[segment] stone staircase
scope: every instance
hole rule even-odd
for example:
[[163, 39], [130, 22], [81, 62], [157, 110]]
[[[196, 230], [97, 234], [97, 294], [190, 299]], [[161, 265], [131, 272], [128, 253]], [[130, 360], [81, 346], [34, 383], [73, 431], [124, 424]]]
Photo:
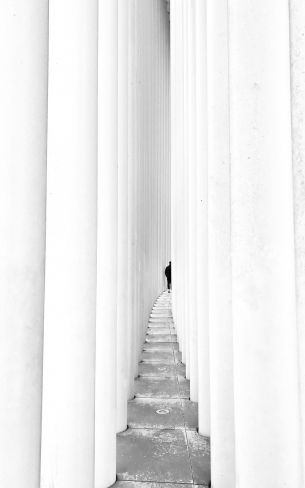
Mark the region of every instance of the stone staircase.
[[117, 488], [141, 488], [140, 484], [148, 488], [157, 488], [160, 483], [180, 486], [199, 485], [208, 488], [210, 477], [210, 460], [209, 439], [201, 436], [197, 432], [197, 404], [189, 400], [189, 382], [185, 377], [185, 366], [182, 362], [171, 310], [171, 293], [164, 292], [156, 301], [151, 313], [139, 368], [139, 375], [135, 383], [135, 398], [128, 403], [128, 429], [117, 436]]

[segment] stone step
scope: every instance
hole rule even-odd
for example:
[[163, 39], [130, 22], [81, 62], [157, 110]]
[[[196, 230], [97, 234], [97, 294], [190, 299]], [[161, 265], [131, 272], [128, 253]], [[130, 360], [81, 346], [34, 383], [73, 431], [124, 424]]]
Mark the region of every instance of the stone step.
[[170, 343], [166, 342], [164, 343], [160, 342], [156, 343], [151, 343], [144, 342], [143, 347], [143, 351], [169, 351], [176, 350], [178, 351], [179, 344], [177, 343]]
[[198, 425], [198, 404], [189, 400], [177, 399], [142, 398], [141, 398], [136, 398], [128, 402], [128, 426], [131, 428], [152, 428], [169, 429], [182, 428], [184, 427], [190, 430], [196, 430]]
[[151, 314], [152, 313], [164, 313], [172, 315], [171, 311], [169, 307], [162, 307], [158, 306], [160, 307], [153, 307]]
[[148, 327], [147, 332], [148, 335], [165, 334], [170, 334], [172, 329], [173, 331], [174, 329], [175, 328], [163, 327]]
[[170, 315], [162, 314], [151, 314], [150, 317], [150, 319], [172, 319], [174, 318]]
[[148, 342], [177, 342], [177, 335], [175, 334], [156, 334], [154, 335], [147, 335], [145, 340]]
[[168, 365], [170, 364], [160, 363], [140, 363], [139, 366], [139, 376], [142, 377], [172, 377], [176, 378], [176, 364]]
[[[174, 364], [176, 363], [175, 356], [175, 352], [173, 349], [169, 352], [170, 351], [143, 351], [141, 354], [141, 362], [150, 363], [157, 363]], [[172, 343], [167, 343], [170, 344]]]
[[159, 362], [160, 363], [152, 362], [140, 362], [139, 365], [139, 377], [177, 377], [177, 375], [185, 378], [186, 369], [184, 364], [175, 362], [171, 364]]
[[124, 480], [166, 482], [192, 483], [193, 479], [187, 446], [187, 439], [183, 430], [175, 429], [164, 430], [154, 429], [129, 429], [118, 436], [118, 465], [117, 480]]
[[135, 380], [135, 398], [174, 398], [189, 399], [190, 393], [190, 388], [188, 380], [181, 379], [179, 383], [176, 378], [152, 378], [146, 378], [140, 377]]

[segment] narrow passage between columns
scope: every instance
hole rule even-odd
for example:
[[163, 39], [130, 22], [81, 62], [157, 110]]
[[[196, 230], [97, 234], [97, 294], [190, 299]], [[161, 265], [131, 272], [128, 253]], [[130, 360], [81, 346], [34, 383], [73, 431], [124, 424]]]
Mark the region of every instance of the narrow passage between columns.
[[135, 382], [135, 398], [128, 403], [128, 429], [117, 436], [117, 479], [116, 488], [139, 488], [143, 486], [156, 488], [158, 483], [165, 483], [184, 485], [200, 485], [207, 488], [210, 478], [210, 458], [209, 439], [198, 434], [197, 429], [198, 422], [197, 403], [191, 402], [189, 381], [185, 377], [185, 366], [181, 361], [181, 355], [171, 311], [171, 294], [164, 292], [156, 301], [151, 313], [139, 368], [139, 376]]

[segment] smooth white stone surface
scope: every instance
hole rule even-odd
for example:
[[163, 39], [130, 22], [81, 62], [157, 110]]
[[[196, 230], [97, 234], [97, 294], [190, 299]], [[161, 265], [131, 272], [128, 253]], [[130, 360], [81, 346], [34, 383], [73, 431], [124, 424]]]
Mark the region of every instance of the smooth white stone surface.
[[183, 136], [184, 140], [183, 153], [183, 171], [182, 176], [183, 188], [183, 192], [182, 196], [183, 200], [183, 210], [182, 214], [183, 224], [183, 230], [182, 237], [184, 241], [183, 246], [183, 258], [182, 256], [183, 270], [184, 294], [185, 298], [184, 315], [185, 356], [186, 372], [186, 378], [190, 379], [190, 322], [189, 297], [191, 282], [191, 271], [189, 267], [189, 247], [190, 243], [189, 236], [189, 169], [189, 126], [189, 118], [188, 114], [189, 110], [189, 97], [190, 95], [188, 73], [189, 42], [188, 29], [188, 16], [189, 2], [182, 2], [182, 25], [183, 47], [181, 54], [183, 57]]
[[196, 180], [197, 188], [197, 197], [196, 201], [197, 207], [197, 254], [196, 263], [197, 273], [196, 277], [197, 309], [197, 319], [198, 341], [197, 345], [198, 365], [198, 407], [200, 420], [199, 425], [199, 431], [205, 435], [210, 435], [210, 372], [209, 349], [209, 323], [208, 262], [208, 154], [207, 139], [208, 135], [207, 118], [207, 53], [206, 38], [207, 34], [206, 15], [206, 0], [196, 0], [195, 7], [196, 59], [196, 124], [197, 176]]
[[299, 358], [299, 373], [301, 389], [301, 416], [302, 436], [303, 482], [304, 485], [305, 481], [305, 462], [304, 458], [305, 446], [305, 334], [304, 326], [305, 322], [305, 132], [304, 128], [305, 112], [305, 4], [296, 0], [290, 0], [290, 51], [291, 73], [292, 119], [292, 140], [294, 183], [294, 209], [295, 241], [296, 271], [297, 322], [298, 330]]
[[97, 263], [97, 313], [96, 336], [95, 429], [95, 488], [107, 488], [115, 482], [116, 476], [116, 383], [117, 315], [117, 304], [118, 278], [117, 274], [118, 244], [118, 229], [117, 225], [118, 217], [118, 5], [117, 0], [100, 0], [99, 5], [99, 28], [98, 57], [99, 88], [98, 111], [99, 120], [98, 143], [98, 230]]
[[127, 408], [128, 386], [128, 370], [127, 365], [129, 349], [126, 345], [128, 337], [128, 320], [127, 316], [128, 304], [128, 1], [124, 0], [119, 0], [118, 3], [118, 289], [117, 312], [117, 395], [116, 403], [117, 407], [117, 412], [116, 427], [117, 432], [123, 432], [127, 427]]
[[192, 401], [198, 401], [198, 376], [197, 327], [197, 292], [196, 294], [198, 268], [197, 267], [197, 165], [197, 151], [196, 140], [197, 136], [196, 125], [196, 93], [195, 48], [195, 0], [189, 0], [188, 5], [187, 19], [188, 29], [188, 63], [187, 67], [188, 75], [189, 102], [188, 107], [188, 132], [189, 144], [188, 163], [189, 177], [188, 181], [189, 199], [188, 217], [189, 223], [188, 228], [189, 238], [188, 261], [189, 276], [188, 295], [189, 307], [190, 365], [190, 393]]
[[135, 305], [134, 300], [135, 274], [135, 247], [136, 231], [135, 208], [135, 198], [137, 190], [137, 185], [135, 164], [136, 158], [135, 131], [135, 124], [136, 120], [135, 105], [136, 101], [135, 94], [135, 69], [136, 63], [135, 30], [135, 0], [128, 0], [129, 7], [128, 14], [128, 61], [129, 65], [128, 80], [128, 181], [128, 305], [127, 314], [128, 336], [127, 347], [128, 345], [128, 399], [134, 398], [134, 384], [136, 356], [135, 345]]
[[46, 169], [47, 93], [48, 2], [44, 0], [30, 0], [26, 2], [3, 0], [0, 5], [0, 61], [1, 65], [0, 88], [0, 291], [0, 383], [1, 387], [0, 410], [0, 484], [2, 488], [39, 487], [40, 479], [41, 402], [42, 388], [43, 313], [44, 305]]
[[[229, 108], [228, 63], [228, 49], [227, 0], [207, 0], [207, 26], [208, 126], [208, 220], [209, 236], [208, 240], [209, 296], [210, 369], [211, 415], [211, 449], [213, 453], [211, 460], [212, 482], [218, 488], [236, 488], [235, 469], [234, 387], [233, 382], [233, 338], [231, 300], [231, 271], [230, 184]], [[204, 433], [205, 424], [199, 409], [199, 432]]]
[[97, 9], [95, 0], [55, 1], [50, 4], [49, 111], [48, 124], [48, 173], [46, 283], [44, 354], [42, 463], [41, 488], [65, 488], [72, 485], [76, 488], [92, 487], [94, 483], [94, 409], [96, 279], [96, 219], [97, 195], [96, 190], [97, 168]]
[[295, 280], [291, 134], [290, 101], [289, 28], [289, 12], [285, 1], [271, 0], [267, 2], [229, 1], [230, 119], [232, 234], [232, 311], [234, 326], [234, 386], [237, 478], [240, 485], [249, 488], [264, 486], [271, 488], [300, 487], [300, 414], [299, 409], [295, 299]]

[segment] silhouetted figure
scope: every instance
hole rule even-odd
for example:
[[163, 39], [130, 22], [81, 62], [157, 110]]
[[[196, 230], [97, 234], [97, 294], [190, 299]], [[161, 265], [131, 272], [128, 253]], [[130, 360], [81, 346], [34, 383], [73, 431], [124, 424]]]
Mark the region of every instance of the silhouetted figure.
[[168, 266], [165, 269], [165, 275], [167, 279], [167, 283], [168, 293], [170, 292], [171, 286], [171, 261], [170, 261]]

